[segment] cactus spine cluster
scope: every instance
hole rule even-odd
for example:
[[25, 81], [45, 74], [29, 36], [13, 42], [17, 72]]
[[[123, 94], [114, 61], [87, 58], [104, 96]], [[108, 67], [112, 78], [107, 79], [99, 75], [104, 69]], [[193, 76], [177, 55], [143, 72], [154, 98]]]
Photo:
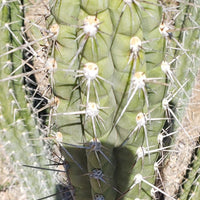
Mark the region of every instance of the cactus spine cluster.
[[[2, 90], [1, 97], [1, 127], [3, 139], [16, 145], [16, 160], [28, 167], [35, 162], [38, 166], [31, 166], [38, 169], [47, 180], [44, 184], [45, 189], [50, 188], [48, 192], [44, 190], [38, 195], [43, 199], [55, 196], [59, 199], [93, 200], [174, 199], [192, 199], [192, 193], [197, 193], [198, 187], [192, 183], [198, 182], [198, 151], [196, 151], [196, 160], [192, 161], [194, 168], [189, 174], [188, 182], [186, 181], [184, 189], [179, 188], [172, 192], [167, 189], [167, 176], [164, 169], [162, 175], [160, 170], [167, 162], [167, 156], [177, 151], [175, 139], [179, 137], [174, 128], [179, 128], [182, 132], [183, 143], [189, 142], [197, 143], [198, 137], [193, 135], [183, 126], [181, 121], [198, 71], [199, 38], [199, 1], [164, 1], [151, 0], [147, 1], [131, 0], [56, 0], [51, 0], [40, 4], [46, 4], [47, 12], [40, 18], [46, 20], [43, 25], [40, 19], [28, 18], [29, 10], [31, 6], [30, 2], [16, 1], [1, 1], [1, 26], [3, 30], [0, 53]], [[17, 158], [22, 150], [17, 150], [17, 145], [22, 149], [28, 144], [31, 148], [32, 154], [36, 160], [24, 159]], [[48, 168], [57, 172], [57, 192], [51, 195], [53, 180], [47, 172]], [[48, 150], [49, 168], [40, 167], [44, 162], [45, 155]], [[23, 143], [18, 142], [21, 135], [27, 136], [28, 140]], [[17, 78], [24, 78], [26, 93], [22, 88], [23, 83]], [[9, 101], [3, 101], [6, 95]], [[26, 100], [28, 100], [30, 109], [28, 109]], [[22, 169], [30, 173], [31, 178], [30, 169]], [[45, 151], [41, 149], [43, 142]], [[191, 154], [196, 147], [194, 144]], [[39, 198], [37, 193], [34, 199]]]

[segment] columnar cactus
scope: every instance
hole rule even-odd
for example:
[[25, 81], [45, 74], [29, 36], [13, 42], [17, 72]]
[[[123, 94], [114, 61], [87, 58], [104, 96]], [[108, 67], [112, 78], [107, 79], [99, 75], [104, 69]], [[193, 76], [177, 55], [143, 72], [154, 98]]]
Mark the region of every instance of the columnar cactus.
[[[44, 17], [47, 21], [41, 25], [41, 21], [27, 17], [29, 6], [24, 3], [25, 17], [16, 18], [24, 21], [26, 25], [24, 32], [28, 38], [21, 34], [19, 28], [13, 33], [16, 28], [11, 26], [12, 30], [5, 27], [4, 13], [9, 11], [13, 4], [20, 8], [17, 2], [9, 2], [7, 6], [2, 0], [2, 22], [1, 27], [7, 28], [3, 44], [3, 48], [10, 39], [14, 50], [7, 49], [7, 53], [1, 52], [2, 70], [1, 81], [7, 89], [7, 83], [12, 81], [14, 98], [19, 108], [25, 108], [24, 96], [20, 86], [14, 81], [17, 77], [16, 72], [23, 73], [18, 77], [25, 77], [35, 73], [37, 86], [30, 85], [30, 80], [26, 80], [29, 90], [27, 99], [34, 99], [33, 112], [44, 141], [54, 140], [46, 145], [50, 149], [52, 158], [50, 165], [58, 165], [54, 171], [62, 172], [63, 179], [60, 174], [57, 178], [64, 187], [56, 193], [57, 199], [95, 200], [106, 199], [112, 200], [122, 199], [127, 200], [138, 199], [167, 199], [188, 198], [188, 194], [199, 189], [191, 183], [185, 187], [189, 191], [183, 192], [170, 192], [167, 188], [165, 169], [161, 175], [160, 168], [164, 165], [168, 152], [176, 150], [176, 142], [166, 140], [171, 137], [176, 138], [175, 128], [179, 128], [185, 136], [185, 142], [192, 141], [194, 145], [198, 140], [183, 125], [181, 121], [187, 104], [198, 68], [197, 64], [199, 49], [199, 1], [193, 2], [188, 0], [184, 2], [174, 1], [173, 2], [152, 0], [148, 1], [126, 0], [76, 0], [54, 1], [50, 0], [46, 6], [48, 10]], [[24, 116], [24, 123], [29, 128], [30, 113], [21, 115], [20, 113], [15, 116], [20, 119]], [[191, 173], [190, 180], [198, 182], [192, 176], [197, 174], [198, 165], [194, 160], [194, 169]], [[7, 75], [3, 73], [9, 63], [8, 58], [13, 66]], [[25, 60], [19, 72], [20, 58]], [[172, 103], [177, 109], [182, 106], [180, 111], [171, 107]], [[43, 98], [48, 102], [42, 107]], [[18, 128], [13, 127], [13, 132], [19, 132]], [[25, 165], [33, 163], [22, 160]], [[32, 128], [32, 123], [29, 130], [34, 135]], [[38, 131], [35, 136], [33, 138], [39, 137]], [[15, 17], [15, 13], [11, 10], [11, 14]], [[24, 37], [24, 45], [22, 41], [21, 35]], [[6, 121], [9, 126], [12, 121]], [[14, 26], [16, 20], [12, 19]], [[1, 104], [4, 108], [9, 106]], [[23, 72], [28, 69], [33, 71]], [[46, 194], [46, 199], [51, 196]], [[35, 161], [40, 165], [41, 161]], [[17, 46], [21, 47], [18, 52]], [[40, 168], [43, 172], [45, 167]]]
[[[54, 3], [52, 11], [55, 20], [51, 24], [60, 23], [57, 39], [57, 49], [54, 53], [58, 68], [54, 74], [55, 85], [54, 94], [61, 99], [54, 118], [58, 129], [63, 135], [63, 141], [69, 144], [64, 146], [79, 164], [75, 164], [73, 159], [68, 161], [71, 165], [69, 174], [71, 183], [75, 188], [75, 199], [96, 199], [100, 196], [106, 199], [116, 199], [122, 197], [124, 192], [133, 184], [135, 175], [140, 173], [145, 177], [154, 174], [153, 164], [157, 158], [157, 154], [146, 156], [142, 155], [150, 151], [151, 146], [157, 149], [157, 134], [163, 126], [165, 120], [159, 119], [164, 117], [164, 112], [161, 108], [161, 102], [166, 91], [165, 74], [161, 72], [160, 64], [164, 58], [165, 38], [161, 36], [159, 29], [161, 18], [161, 10], [156, 1], [144, 5], [131, 2], [109, 1], [100, 2], [92, 1], [75, 1], [71, 4], [67, 1]], [[147, 198], [150, 194], [151, 186], [142, 184], [144, 188], [149, 192], [141, 194], [137, 187], [130, 190], [123, 198], [130, 199], [134, 197]], [[147, 18], [152, 18], [154, 23], [147, 24]], [[65, 3], [72, 13], [66, 11]], [[144, 6], [148, 6], [148, 11], [143, 11]], [[145, 149], [139, 152], [142, 145]], [[73, 17], [76, 21], [68, 21]], [[153, 183], [154, 177], [148, 182]], [[151, 87], [151, 94], [147, 87]], [[155, 94], [159, 91], [159, 96]]]
[[[0, 82], [1, 86], [0, 99], [0, 127], [1, 143], [7, 151], [7, 155], [12, 162], [13, 167], [16, 171], [19, 183], [18, 187], [23, 184], [24, 186], [24, 192], [26, 195], [27, 199], [34, 199], [38, 198], [42, 195], [45, 196], [54, 191], [54, 179], [52, 179], [50, 174], [39, 170], [36, 174], [22, 166], [22, 164], [27, 164], [29, 163], [39, 165], [37, 164], [46, 162], [45, 154], [48, 152], [44, 149], [42, 140], [38, 138], [40, 137], [39, 131], [40, 127], [39, 123], [35, 124], [35, 121], [30, 111], [33, 102], [27, 102], [28, 97], [25, 91], [28, 88], [23, 84], [23, 80], [27, 77], [27, 80], [32, 72], [25, 72], [24, 65], [27, 61], [24, 59], [22, 46], [23, 42], [22, 35], [23, 20], [22, 22], [23, 12], [23, 5], [16, 1], [9, 2], [5, 1], [1, 1], [0, 22], [1, 31], [0, 54], [0, 64], [1, 68], [0, 73]], [[10, 183], [11, 187], [17, 184], [17, 182]], [[12, 54], [7, 52], [14, 50]]]

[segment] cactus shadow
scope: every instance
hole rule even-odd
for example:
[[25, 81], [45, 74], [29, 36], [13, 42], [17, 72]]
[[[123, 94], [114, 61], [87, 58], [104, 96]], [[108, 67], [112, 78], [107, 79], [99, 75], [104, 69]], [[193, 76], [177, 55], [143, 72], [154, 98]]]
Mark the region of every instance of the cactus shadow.
[[[127, 191], [130, 186], [131, 172], [133, 171], [134, 165], [136, 161], [136, 157], [132, 151], [126, 147], [117, 148], [107, 143], [102, 143], [102, 152], [97, 152], [99, 157], [98, 160], [94, 151], [90, 151], [86, 149], [78, 147], [70, 147], [64, 146], [68, 153], [68, 156], [65, 151], [61, 151], [61, 154], [65, 157], [66, 161], [69, 165], [66, 175], [68, 178], [68, 185], [64, 184], [56, 184], [56, 200], [74, 200], [72, 199], [80, 200], [93, 200], [95, 195], [94, 190], [98, 194], [102, 194], [105, 198], [111, 200], [124, 199], [122, 196], [125, 191]], [[96, 180], [87, 174], [90, 174], [92, 170], [97, 168], [101, 169], [105, 176], [103, 178], [105, 177], [104, 181], [100, 180], [101, 189], [97, 183], [95, 188], [91, 188], [95, 186], [94, 182], [98, 180]], [[99, 164], [99, 159], [101, 162], [101, 167]], [[73, 192], [69, 189], [73, 188]], [[93, 181], [93, 186], [90, 185]], [[107, 191], [102, 193], [101, 191]], [[73, 198], [72, 193], [74, 196]], [[80, 164], [80, 166], [77, 165]]]
[[73, 198], [70, 191], [68, 186], [60, 184], [57, 184], [56, 187], [56, 195], [55, 200], [73, 200]]
[[116, 184], [119, 191], [123, 193], [121, 194], [117, 193], [117, 197], [116, 200], [119, 198], [122, 200], [125, 198], [125, 197], [126, 196], [122, 197], [123, 195], [122, 194], [126, 192], [129, 189], [131, 180], [131, 175], [133, 172], [137, 157], [136, 156], [129, 148], [125, 147], [114, 148], [114, 153], [116, 161], [115, 178], [115, 184]]

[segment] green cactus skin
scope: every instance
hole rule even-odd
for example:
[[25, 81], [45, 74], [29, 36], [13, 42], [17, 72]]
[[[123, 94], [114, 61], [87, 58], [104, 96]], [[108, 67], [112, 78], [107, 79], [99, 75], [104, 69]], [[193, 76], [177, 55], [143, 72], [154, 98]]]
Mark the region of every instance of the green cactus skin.
[[[75, 167], [73, 162], [70, 172], [71, 180], [71, 184], [75, 186], [78, 184], [76, 176], [82, 174], [88, 174], [94, 169], [101, 169], [105, 177], [109, 177], [109, 181], [98, 185], [96, 180], [90, 177], [91, 197], [88, 191], [86, 198], [94, 198], [95, 194], [101, 194], [107, 199], [115, 199], [123, 196], [123, 199], [131, 199], [135, 197], [147, 199], [151, 198], [151, 188], [143, 183], [141, 188], [146, 192], [142, 192], [136, 187], [124, 195], [118, 193], [127, 191], [133, 182], [135, 175], [141, 173], [143, 177], [154, 176], [153, 164], [157, 158], [158, 154], [151, 155], [151, 161], [145, 157], [144, 160], [137, 160], [136, 150], [141, 146], [151, 146], [158, 147], [157, 136], [163, 127], [164, 121], [159, 120], [146, 125], [148, 136], [148, 140], [145, 136], [145, 132], [140, 130], [137, 137], [134, 135], [128, 142], [124, 144], [128, 135], [136, 127], [135, 117], [140, 112], [148, 113], [152, 108], [151, 118], [163, 118], [165, 115], [161, 102], [166, 95], [167, 87], [163, 84], [146, 84], [148, 87], [148, 102], [143, 93], [138, 91], [125, 110], [128, 101], [133, 70], [144, 72], [147, 77], [160, 78], [160, 82], [164, 83], [165, 75], [161, 70], [161, 62], [173, 58], [177, 56], [178, 51], [166, 51], [165, 48], [170, 39], [162, 37], [159, 31], [159, 26], [162, 20], [161, 6], [156, 5], [157, 1], [152, 1], [148, 3], [138, 3], [132, 2], [126, 5], [125, 1], [104, 1], [100, 2], [92, 1], [77, 1], [72, 4], [57, 1], [53, 6], [52, 13], [56, 22], [60, 27], [60, 32], [57, 38], [59, 45], [59, 52], [55, 50], [55, 58], [58, 64], [58, 69], [54, 76], [55, 81], [54, 94], [62, 99], [58, 108], [55, 120], [57, 125], [57, 129], [63, 133], [64, 140], [80, 148], [80, 143], [88, 143], [96, 136], [103, 146], [109, 146], [109, 153], [105, 156], [99, 155], [98, 159], [91, 151], [86, 157], [85, 164], [82, 160], [84, 153], [83, 149], [80, 157], [79, 151], [71, 150], [70, 145], [65, 147], [72, 155], [75, 160], [83, 166], [83, 171], [77, 172], [79, 166]], [[81, 82], [84, 80], [76, 77], [70, 70], [83, 70], [83, 65], [92, 62], [98, 65], [99, 69], [99, 75], [105, 79], [110, 81], [113, 85], [109, 84], [105, 81], [96, 89], [98, 94], [101, 107], [108, 107], [104, 111], [107, 115], [100, 111], [99, 114], [105, 122], [104, 123], [105, 128], [101, 127], [101, 123], [95, 125], [96, 131], [93, 129], [94, 124], [91, 119], [85, 120], [85, 115], [78, 115], [80, 110], [83, 111], [89, 100], [96, 103], [98, 99], [93, 87], [90, 92], [90, 96], [87, 98], [87, 85]], [[99, 29], [94, 38], [85, 36], [83, 32], [83, 20], [89, 15], [96, 15], [100, 22]], [[133, 59], [129, 63], [130, 55], [130, 38], [137, 35], [142, 41], [148, 41]], [[183, 63], [189, 62], [188, 55], [181, 56], [176, 63], [176, 75], [182, 85], [186, 79], [180, 71], [185, 70]], [[79, 188], [76, 187], [75, 198], [82, 198], [81, 194], [85, 192], [85, 187], [88, 182], [88, 177], [81, 177], [81, 183]], [[175, 22], [178, 28], [194, 26], [190, 24], [185, 25], [185, 19], [180, 21], [181, 16], [185, 17], [185, 13], [189, 12], [187, 6], [183, 4], [185, 11]], [[192, 36], [185, 37], [188, 42], [183, 48], [189, 49], [192, 41], [196, 41], [197, 30]], [[175, 33], [172, 39], [171, 45], [177, 46], [176, 37], [181, 45], [182, 35]], [[167, 92], [177, 90], [177, 86], [171, 85]], [[78, 20], [76, 21], [69, 21], [70, 17]], [[61, 74], [66, 70], [66, 78]], [[113, 167], [107, 160], [109, 159], [114, 165]], [[152, 179], [148, 182], [153, 183], [155, 179]], [[71, 12], [64, 12], [67, 8]], [[76, 111], [76, 115], [69, 114]], [[66, 3], [68, 8], [64, 7]], [[191, 80], [188, 84], [192, 84]], [[123, 113], [122, 117], [119, 113]]]
[[[31, 113], [27, 101], [23, 83], [23, 78], [24, 77], [12, 80], [12, 76], [20, 75], [23, 71], [23, 67], [17, 69], [22, 64], [23, 54], [23, 48], [13, 53], [0, 58], [0, 64], [1, 68], [0, 73], [0, 81], [10, 76], [10, 81], [1, 81], [0, 106], [0, 138], [5, 144], [6, 151], [12, 162], [14, 170], [15, 169], [20, 182], [24, 185], [24, 190], [28, 199], [36, 199], [47, 194], [52, 192], [54, 189], [54, 181], [52, 178], [50, 173], [44, 172], [34, 173], [21, 165], [24, 164], [37, 163], [37, 165], [46, 162], [45, 153], [43, 142], [39, 139], [40, 135], [39, 130], [39, 124], [36, 126], [34, 118]], [[23, 17], [23, 10], [19, 10], [22, 8], [22, 2], [15, 1], [7, 3], [3, 6], [0, 12], [1, 41], [0, 44], [0, 55], [1, 55], [13, 48], [21, 46], [23, 42], [21, 35], [21, 27], [23, 27], [23, 22], [20, 16]], [[6, 24], [8, 24], [10, 28], [5, 28]], [[10, 74], [16, 70], [15, 74]]]
[[[48, 133], [55, 132], [62, 132], [64, 142], [56, 141], [64, 158], [69, 167], [67, 174], [69, 187], [72, 188], [71, 199], [81, 200], [118, 199], [130, 200], [135, 199], [158, 199], [153, 196], [152, 188], [162, 193], [167, 198], [175, 200], [174, 196], [168, 194], [153, 185], [156, 181], [155, 163], [163, 154], [159, 152], [158, 135], [162, 130], [166, 121], [166, 112], [163, 107], [163, 99], [178, 91], [178, 95], [172, 99], [174, 106], [180, 106], [180, 96], [184, 103], [188, 100], [185, 93], [189, 94], [192, 86], [194, 77], [191, 72], [196, 73], [198, 69], [198, 58], [192, 55], [199, 55], [198, 38], [199, 29], [184, 31], [174, 31], [173, 36], [167, 31], [164, 37], [160, 31], [160, 24], [164, 22], [167, 14], [166, 7], [156, 0], [145, 1], [115, 0], [75, 0], [55, 1], [51, 0], [49, 5], [51, 14], [47, 19], [49, 36], [42, 40], [43, 35], [37, 27], [31, 27], [32, 34], [36, 40], [41, 40], [40, 45], [48, 45], [48, 58], [55, 58], [57, 68], [53, 73], [51, 84], [54, 96], [59, 98], [59, 105], [50, 111]], [[12, 149], [17, 149], [18, 153], [14, 159], [26, 164], [35, 162], [39, 164], [45, 162], [43, 157], [34, 156], [34, 161], [25, 155], [21, 160], [24, 145], [31, 144], [27, 149], [27, 155], [45, 154], [41, 147], [43, 143], [39, 140], [28, 140], [40, 137], [39, 131], [34, 129], [35, 123], [27, 107], [21, 81], [4, 81], [21, 63], [20, 59], [24, 59], [21, 49], [11, 54], [0, 57], [1, 67], [8, 61], [12, 61], [12, 66], [0, 71], [0, 79], [2, 84], [1, 103], [2, 110], [1, 127], [4, 139], [12, 143]], [[10, 22], [20, 21], [20, 23], [13, 23], [10, 27], [14, 34], [19, 39], [19, 43], [8, 30], [3, 29], [3, 40], [0, 44], [0, 56], [5, 53], [4, 48], [8, 42], [14, 47], [21, 46], [23, 41], [20, 35], [20, 27], [23, 26], [21, 18], [15, 17], [23, 14], [19, 11], [20, 5], [17, 1], [1, 8], [1, 27]], [[175, 27], [183, 29], [196, 26], [189, 18], [190, 14], [199, 25], [199, 8], [195, 9], [192, 1], [188, 1], [179, 5], [180, 14], [175, 20]], [[49, 180], [41, 187], [37, 181], [30, 171], [24, 169], [22, 174], [28, 177], [27, 184], [35, 199], [52, 193], [52, 178], [49, 174], [44, 172], [42, 178]], [[185, 191], [180, 198], [187, 199], [194, 190], [198, 190], [197, 186], [192, 183], [199, 167], [195, 160], [189, 180], [184, 187]], [[162, 61], [171, 62], [176, 56], [180, 56], [171, 66], [175, 68], [174, 73], [180, 84], [172, 84], [167, 76], [161, 69]], [[13, 120], [11, 103], [13, 99], [17, 102], [15, 107], [20, 108], [15, 117], [15, 124]], [[193, 51], [187, 51], [170, 49], [170, 47], [180, 48], [176, 40], [187, 50], [196, 47]], [[181, 121], [185, 108], [179, 113], [175, 113]], [[26, 139], [22, 140], [20, 133], [25, 133]], [[37, 42], [31, 46], [37, 50]], [[14, 74], [22, 74], [22, 68]], [[180, 123], [176, 121], [175, 126], [180, 128]], [[135, 49], [130, 49], [130, 40]], [[185, 87], [184, 82], [188, 80], [184, 77], [190, 78]], [[184, 85], [184, 89], [180, 89], [180, 85]], [[58, 35], [55, 29], [59, 27]], [[93, 32], [87, 32], [90, 27]], [[91, 25], [86, 27], [86, 22]], [[186, 66], [190, 66], [190, 72]], [[35, 187], [29, 187], [34, 183]], [[8, 100], [4, 101], [5, 96]], [[194, 59], [192, 63], [190, 58]]]
[[[175, 31], [174, 35], [177, 39], [180, 44], [184, 44], [184, 49], [188, 50], [187, 54], [185, 53], [180, 55], [178, 50], [177, 50], [173, 52], [174, 57], [181, 56], [177, 60], [173, 65], [175, 69], [175, 75], [182, 85], [188, 80], [189, 80], [185, 86], [184, 85], [184, 90], [186, 91], [188, 95], [191, 93], [191, 89], [194, 84], [195, 74], [197, 74], [199, 68], [197, 67], [198, 63], [198, 59], [196, 55], [199, 55], [199, 44], [198, 46], [199, 31], [198, 27], [194, 24], [194, 22], [198, 24], [199, 22], [199, 15], [200, 13], [195, 8], [195, 7], [189, 4], [193, 2], [192, 1], [188, 1], [188, 5], [181, 5], [180, 3], [180, 7], [179, 10], [183, 9], [183, 13], [182, 11], [178, 17], [177, 17], [175, 21], [177, 29], [181, 30], [185, 30], [183, 31]], [[180, 97], [180, 94], [182, 99], [187, 99], [186, 102], [189, 100], [185, 97], [185, 95], [182, 89], [179, 94], [179, 98], [177, 97], [176, 96], [173, 100], [177, 105], [177, 101]], [[179, 46], [176, 44], [172, 44], [172, 46]], [[172, 91], [172, 87], [168, 89]], [[183, 115], [182, 112], [181, 115]]]
[[[131, 131], [133, 131], [136, 125], [136, 115], [140, 112], [148, 113], [148, 110], [154, 109], [151, 113], [151, 118], [164, 118], [164, 112], [161, 108], [161, 101], [165, 94], [166, 86], [161, 83], [165, 83], [165, 74], [162, 73], [160, 65], [164, 58], [165, 40], [159, 33], [159, 27], [161, 20], [161, 7], [157, 6], [155, 1], [150, 2], [155, 4], [146, 3], [137, 5], [133, 3], [129, 6], [122, 1], [74, 1], [73, 3], [57, 1], [53, 4], [52, 13], [60, 29], [57, 39], [59, 51], [55, 51], [55, 58], [59, 67], [54, 74], [55, 85], [54, 90], [54, 94], [60, 98], [60, 102], [55, 119], [57, 130], [63, 133], [63, 140], [70, 144], [77, 145], [77, 149], [69, 145], [65, 147], [80, 165], [78, 166], [73, 161], [66, 158], [70, 164], [70, 177], [71, 183], [75, 188], [75, 199], [95, 199], [95, 195], [102, 194], [105, 199], [118, 199], [130, 187], [136, 174], [141, 173], [145, 177], [154, 175], [153, 164], [157, 158], [157, 154], [151, 155], [149, 160], [148, 156], [137, 161], [136, 150], [141, 146], [146, 146], [146, 140], [143, 128], [139, 131], [137, 137], [135, 137], [136, 133], [124, 144], [123, 144]], [[83, 65], [89, 62], [95, 63], [99, 69], [98, 75], [112, 83], [112, 85], [100, 79], [100, 84], [96, 83], [96, 89], [100, 103], [100, 108], [99, 115], [104, 121], [104, 128], [99, 120], [99, 125], [94, 121], [96, 132], [95, 134], [91, 118], [85, 120], [85, 115], [62, 115], [65, 111], [66, 113], [83, 110], [87, 104], [87, 86], [85, 83], [81, 84], [82, 79], [74, 77], [75, 74], [66, 69], [83, 70]], [[128, 100], [128, 94], [131, 86], [132, 72], [136, 63], [135, 71], [143, 71], [148, 78], [160, 78], [159, 84], [147, 83], [145, 87], [148, 91], [148, 96], [149, 108], [147, 108], [145, 97], [142, 90], [136, 94], [128, 107], [116, 126], [113, 127]], [[84, 18], [90, 15], [94, 17], [96, 13], [99, 20], [99, 29], [94, 38], [84, 36], [77, 41], [76, 38], [83, 33], [82, 27], [79, 29], [75, 27], [83, 25]], [[145, 126], [148, 131], [148, 146], [158, 147], [157, 139], [157, 135], [163, 126], [165, 120], [159, 120]], [[142, 199], [147, 198], [151, 198], [150, 193], [151, 187], [142, 183], [142, 188], [147, 192], [142, 192], [136, 187], [125, 195], [124, 199], [132, 199], [134, 196]], [[128, 64], [130, 56], [130, 39], [134, 36], [139, 37], [142, 42], [142, 47], [147, 50], [140, 49], [137, 56]], [[97, 151], [98, 157], [95, 155], [95, 151], [78, 150], [83, 142], [86, 145], [95, 137], [101, 142], [103, 155]], [[104, 175], [103, 179], [95, 180], [91, 174], [94, 169], [101, 169]], [[91, 89], [89, 99], [90, 102], [97, 102], [98, 100], [91, 82]], [[80, 48], [84, 44], [83, 50], [76, 56]], [[72, 89], [81, 83], [80, 88]], [[154, 179], [152, 177], [149, 182], [154, 183]], [[66, 70], [66, 76], [63, 75], [63, 70]], [[70, 18], [77, 19], [77, 21], [69, 20]], [[149, 42], [144, 45], [143, 42], [148, 40]], [[154, 23], [150, 24], [149, 17]], [[125, 12], [121, 12], [126, 5]], [[143, 6], [146, 11], [142, 11]], [[70, 12], [65, 12], [67, 8]], [[75, 56], [76, 60], [72, 60]], [[154, 94], [159, 93], [159, 96]], [[84, 169], [79, 169], [80, 166]]]

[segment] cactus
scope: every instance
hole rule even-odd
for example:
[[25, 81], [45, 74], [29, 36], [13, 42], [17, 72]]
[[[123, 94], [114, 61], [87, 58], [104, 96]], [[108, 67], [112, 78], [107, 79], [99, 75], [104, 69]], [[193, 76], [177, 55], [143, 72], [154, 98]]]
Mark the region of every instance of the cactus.
[[1, 142], [6, 151], [8, 156], [12, 162], [12, 167], [16, 174], [17, 182], [10, 183], [11, 187], [19, 182], [18, 187], [23, 184], [23, 193], [25, 193], [27, 199], [34, 199], [38, 198], [42, 195], [45, 195], [54, 191], [54, 181], [49, 173], [37, 171], [37, 173], [33, 173], [22, 166], [22, 164], [30, 163], [34, 164], [45, 163], [46, 161], [45, 155], [48, 149], [44, 149], [42, 141], [37, 139], [40, 137], [39, 128], [40, 127], [39, 123], [36, 124], [31, 112], [30, 108], [33, 102], [27, 102], [27, 98], [30, 101], [26, 93], [26, 87], [23, 83], [23, 78], [25, 82], [25, 77], [29, 78], [30, 72], [25, 72], [23, 61], [26, 62], [22, 54], [24, 49], [20, 48], [11, 54], [7, 54], [5, 53], [16, 49], [22, 45], [23, 39], [21, 36], [23, 23], [22, 19], [23, 15], [21, 4], [17, 1], [7, 2], [2, 1], [0, 16], [1, 35], [0, 52], [1, 57], [0, 60], [1, 65], [0, 76], [1, 81], [0, 110], [1, 119], [0, 117]]
[[[122, 199], [126, 200], [139, 199], [189, 199], [198, 194], [198, 167], [199, 151], [194, 152], [198, 139], [198, 134], [194, 135], [182, 122], [187, 107], [198, 69], [199, 39], [199, 1], [162, 1], [152, 0], [148, 1], [126, 0], [76, 0], [54, 1], [50, 0], [47, 4], [39, 2], [39, 6], [45, 4], [47, 10], [41, 18], [30, 17], [31, 3], [25, 1], [1, 2], [1, 23], [3, 38], [0, 51], [2, 92], [1, 97], [2, 116], [1, 121], [2, 139], [16, 145], [8, 145], [7, 151], [12, 152], [11, 148], [16, 149], [13, 158], [24, 165], [22, 179], [27, 181], [29, 185], [38, 180], [30, 171], [30, 167], [42, 173], [41, 177], [44, 183], [41, 190], [39, 182], [28, 190], [28, 194], [32, 193], [32, 199], [43, 199], [56, 196], [57, 199], [96, 200], [103, 199], [115, 200]], [[175, 191], [170, 191], [168, 185], [173, 178], [168, 171], [171, 161], [176, 155], [176, 150], [182, 155], [178, 146], [181, 142], [191, 146], [183, 172], [180, 177]], [[29, 159], [27, 155], [22, 159], [23, 147], [28, 144], [27, 153], [34, 155], [34, 161]], [[45, 154], [49, 154], [49, 168], [43, 166], [46, 160]], [[57, 175], [53, 180], [49, 172], [56, 171]], [[180, 186], [185, 174], [189, 177], [182, 183], [183, 191]], [[57, 192], [53, 194], [53, 187], [57, 183]], [[12, 107], [12, 102], [15, 109], [13, 122]], [[189, 173], [185, 171], [190, 163], [191, 169]], [[24, 83], [20, 81], [16, 78], [24, 78]], [[12, 48], [5, 49], [9, 43]], [[6, 95], [8, 101], [2, 101]], [[25, 134], [23, 142], [21, 132]], [[36, 193], [39, 187], [41, 191]], [[27, 108], [27, 101], [30, 108]]]

